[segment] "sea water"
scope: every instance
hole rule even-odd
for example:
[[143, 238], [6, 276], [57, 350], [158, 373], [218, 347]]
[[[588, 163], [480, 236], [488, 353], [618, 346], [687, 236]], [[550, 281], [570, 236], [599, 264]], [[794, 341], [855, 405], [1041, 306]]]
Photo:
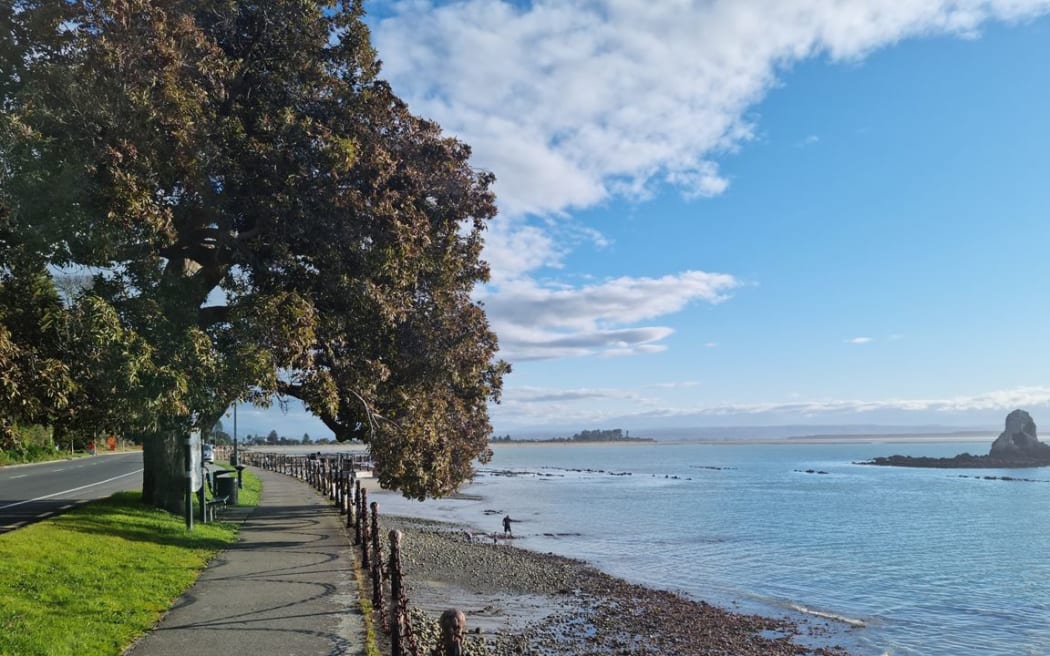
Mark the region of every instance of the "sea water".
[[[482, 466], [463, 498], [417, 502], [384, 493], [380, 501], [383, 513], [408, 513], [466, 523], [485, 533], [502, 532], [502, 516], [511, 515], [516, 546], [583, 559], [610, 573], [648, 586], [670, 589], [735, 610], [775, 615], [802, 613], [832, 618], [846, 644], [858, 654], [928, 656], [1050, 655], [1050, 469], [1004, 470], [950, 470], [877, 467], [854, 463], [891, 454], [947, 456], [965, 451], [984, 452], [988, 444], [853, 443], [849, 444], [711, 444], [657, 443], [568, 445], [548, 444], [495, 446], [493, 462]], [[1037, 479], [1033, 482], [1000, 480], [1004, 477]]]

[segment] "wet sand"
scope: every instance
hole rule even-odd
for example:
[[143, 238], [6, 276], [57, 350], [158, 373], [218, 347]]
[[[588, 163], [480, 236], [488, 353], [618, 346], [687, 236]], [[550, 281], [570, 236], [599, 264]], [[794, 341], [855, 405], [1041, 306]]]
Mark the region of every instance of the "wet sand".
[[482, 535], [470, 541], [463, 527], [418, 518], [381, 516], [383, 534], [392, 529], [402, 530], [402, 560], [407, 598], [413, 610], [413, 628], [420, 641], [420, 654], [429, 654], [437, 639], [436, 619], [444, 609], [459, 608], [467, 617], [468, 636], [464, 656], [527, 654], [550, 656], [625, 655], [850, 656], [846, 649], [833, 643], [841, 628], [818, 620], [775, 618], [736, 613], [671, 592], [646, 588], [605, 574], [583, 562], [513, 547], [513, 541]]

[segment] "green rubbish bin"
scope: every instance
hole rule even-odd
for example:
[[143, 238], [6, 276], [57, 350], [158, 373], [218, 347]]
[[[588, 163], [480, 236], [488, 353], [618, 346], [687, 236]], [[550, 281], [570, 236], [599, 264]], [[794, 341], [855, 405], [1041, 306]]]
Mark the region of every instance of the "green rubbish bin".
[[216, 497], [227, 497], [227, 503], [231, 505], [237, 505], [238, 501], [238, 490], [237, 485], [236, 472], [228, 472], [233, 475], [223, 475], [221, 473], [215, 477], [215, 484], [214, 493]]

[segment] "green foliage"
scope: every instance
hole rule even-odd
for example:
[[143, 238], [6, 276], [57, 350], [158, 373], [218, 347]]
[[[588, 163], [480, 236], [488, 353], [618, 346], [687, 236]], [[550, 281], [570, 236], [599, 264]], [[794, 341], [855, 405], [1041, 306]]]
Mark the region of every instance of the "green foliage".
[[9, 427], [10, 443], [8, 448], [0, 451], [0, 465], [46, 461], [55, 459], [56, 453], [53, 444], [52, 431], [44, 426], [37, 425], [25, 426], [13, 425]]
[[573, 435], [570, 440], [577, 441], [621, 441], [626, 439], [622, 429], [610, 429], [608, 430], [599, 429], [595, 430], [584, 430]]
[[558, 437], [540, 440], [534, 439], [514, 439], [509, 435], [492, 437], [490, 441], [497, 442], [523, 441], [528, 442], [576, 442], [580, 443], [597, 442], [653, 442], [652, 438], [630, 436], [630, 432], [622, 429], [596, 429], [594, 430], [583, 430], [569, 437]]
[[12, 428], [14, 424], [52, 424], [56, 411], [67, 407], [76, 383], [62, 357], [62, 327], [65, 317], [60, 299], [49, 276], [40, 269], [20, 270], [10, 267], [5, 271], [0, 271], [0, 450], [11, 451], [19, 446]]
[[15, 426], [14, 431], [19, 442], [27, 447], [34, 447], [48, 449], [53, 448], [53, 438], [52, 431], [45, 426], [37, 425], [29, 426]]

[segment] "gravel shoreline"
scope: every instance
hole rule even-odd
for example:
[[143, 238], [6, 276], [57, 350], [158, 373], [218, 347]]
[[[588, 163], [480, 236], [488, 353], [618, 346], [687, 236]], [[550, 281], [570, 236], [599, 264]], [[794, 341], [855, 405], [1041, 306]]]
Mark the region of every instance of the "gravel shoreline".
[[813, 646], [819, 642], [832, 640], [824, 624], [736, 613], [671, 592], [651, 589], [610, 576], [581, 561], [516, 548], [504, 540], [494, 545], [491, 538], [469, 541], [465, 529], [450, 524], [409, 517], [381, 516], [383, 535], [393, 528], [402, 531], [402, 562], [405, 588], [422, 654], [429, 654], [437, 639], [436, 619], [444, 609], [457, 607], [467, 615], [468, 636], [463, 656], [541, 655], [546, 656], [652, 656], [672, 654], [714, 656], [850, 656], [843, 646]]

